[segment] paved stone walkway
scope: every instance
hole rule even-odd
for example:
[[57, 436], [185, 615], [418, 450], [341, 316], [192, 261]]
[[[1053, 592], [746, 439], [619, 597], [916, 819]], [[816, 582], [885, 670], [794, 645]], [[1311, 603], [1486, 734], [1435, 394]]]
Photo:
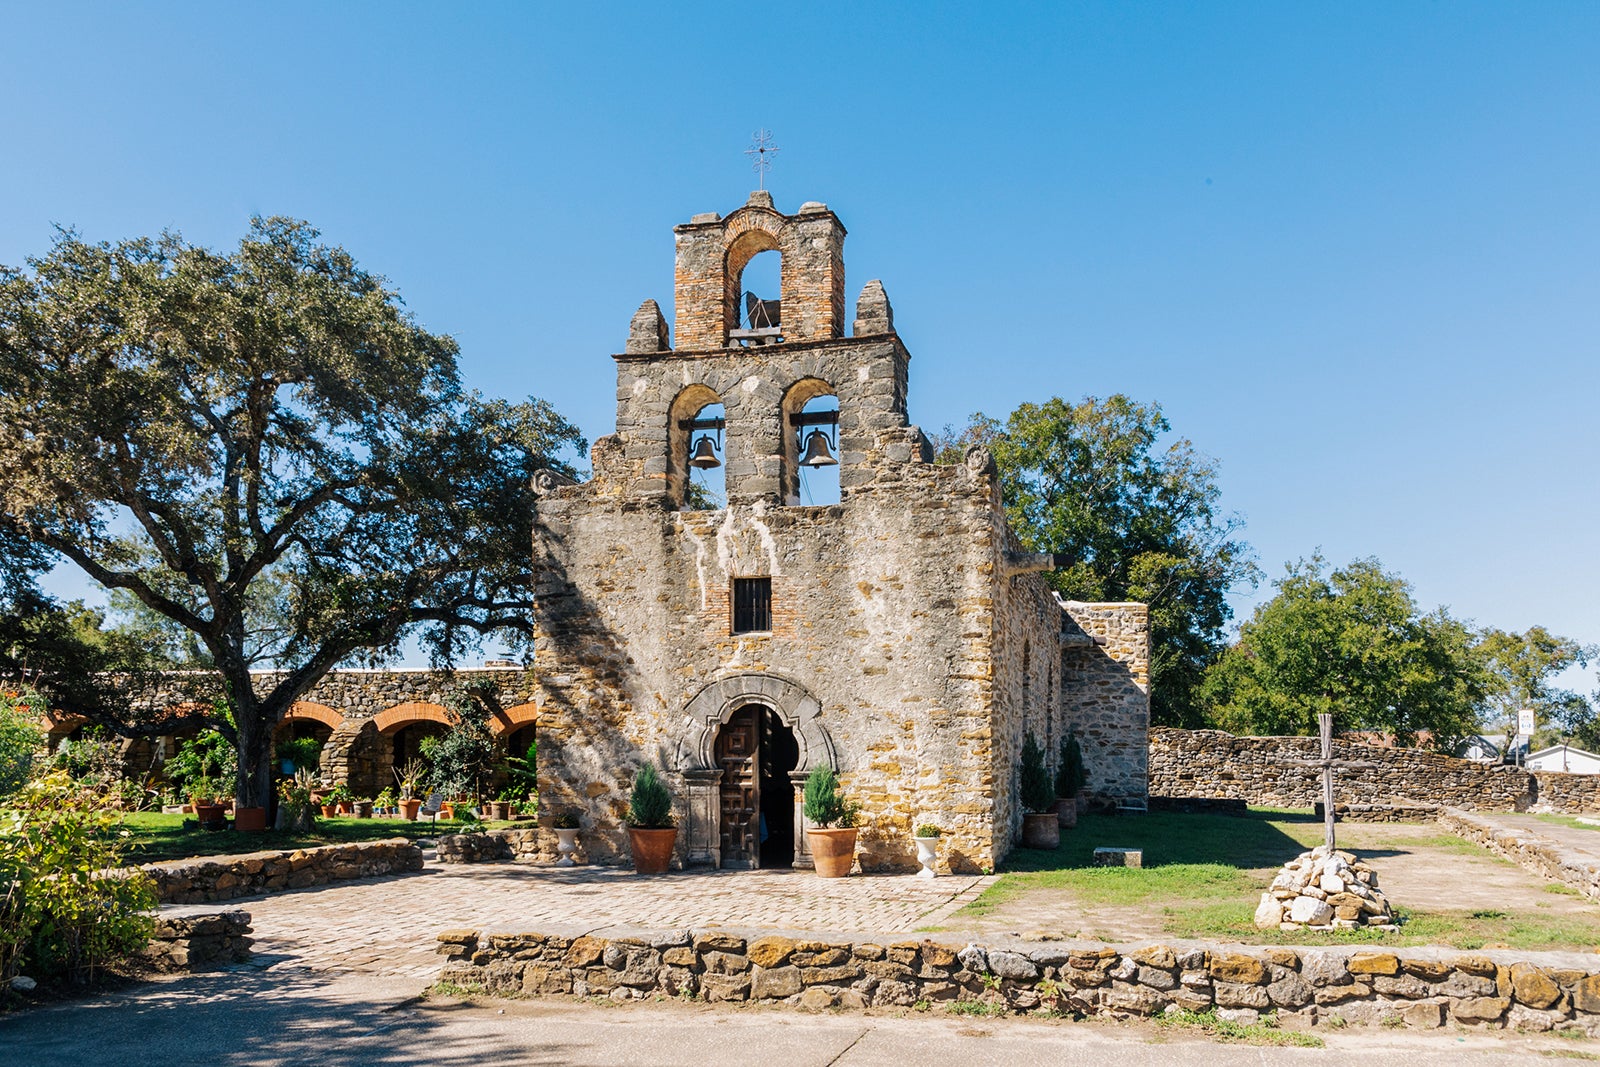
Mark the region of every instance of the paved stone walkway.
[[[882, 935], [911, 934], [917, 927], [934, 924], [977, 896], [994, 878], [956, 876], [922, 880], [911, 875], [876, 875], [824, 880], [809, 871], [708, 871], [640, 877], [625, 869], [590, 867], [560, 869], [522, 864], [438, 865], [431, 862], [424, 871], [411, 875], [357, 880], [227, 902], [251, 913], [258, 960], [274, 966], [302, 966], [321, 972], [431, 979], [440, 967], [435, 935], [448, 928], [542, 929], [635, 926], [662, 928], [714, 926]], [[172, 914], [215, 909], [213, 905], [164, 908]]]

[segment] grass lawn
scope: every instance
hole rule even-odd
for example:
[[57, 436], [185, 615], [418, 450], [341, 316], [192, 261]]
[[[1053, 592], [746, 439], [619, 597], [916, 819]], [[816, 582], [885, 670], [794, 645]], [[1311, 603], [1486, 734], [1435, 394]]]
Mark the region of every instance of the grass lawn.
[[[1593, 822], [1587, 823], [1579, 822], [1576, 816], [1549, 814], [1537, 814], [1535, 818], [1550, 823], [1590, 831], [1600, 831], [1600, 826]], [[1595, 816], [1587, 816], [1593, 820]]]
[[[132, 834], [124, 854], [131, 864], [200, 856], [221, 855], [267, 850], [299, 848], [401, 837], [433, 837], [460, 829], [460, 821], [441, 819], [435, 824], [390, 818], [318, 817], [312, 833], [282, 833], [270, 830], [262, 833], [237, 833], [232, 830], [210, 831], [201, 829], [192, 816], [143, 812], [128, 815], [122, 825]], [[490, 823], [491, 828], [506, 827], [513, 823]], [[531, 821], [523, 821], [522, 826], [534, 825]]]
[[[1256, 811], [1246, 817], [1153, 813], [1139, 817], [1083, 815], [1078, 830], [1063, 833], [1061, 845], [1054, 851], [1015, 849], [1007, 858], [998, 881], [952, 919], [979, 919], [1007, 911], [1007, 905], [1025, 898], [1038, 902], [1059, 892], [1063, 914], [1075, 904], [1132, 907], [1159, 915], [1164, 929], [1172, 937], [1274, 944], [1445, 944], [1465, 949], [1499, 946], [1532, 949], [1573, 949], [1600, 946], [1600, 909], [1586, 909], [1580, 914], [1541, 914], [1536, 911], [1460, 911], [1396, 908], [1404, 922], [1399, 934], [1365, 930], [1318, 932], [1257, 931], [1253, 922], [1254, 908], [1274, 869], [1322, 840], [1323, 824], [1304, 812]], [[1475, 859], [1491, 856], [1478, 846], [1427, 826], [1393, 827], [1383, 841], [1384, 850], [1423, 849]], [[1096, 843], [1144, 849], [1144, 868], [1096, 868], [1089, 865]]]

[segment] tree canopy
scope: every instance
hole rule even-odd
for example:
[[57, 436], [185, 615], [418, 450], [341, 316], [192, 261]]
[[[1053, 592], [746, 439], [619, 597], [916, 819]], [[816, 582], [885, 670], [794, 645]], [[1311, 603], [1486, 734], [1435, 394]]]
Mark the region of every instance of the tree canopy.
[[1167, 440], [1171, 428], [1160, 407], [1116, 394], [1104, 400], [1090, 397], [1076, 404], [1058, 398], [1020, 405], [1004, 423], [979, 413], [960, 431], [947, 430], [937, 443], [942, 459], [953, 460], [971, 443], [987, 443], [995, 457], [1010, 522], [1027, 548], [1068, 555], [1072, 565], [1048, 576], [1054, 588], [1068, 598], [1089, 601], [1141, 601], [1150, 605], [1152, 721], [1172, 725], [1200, 725], [1194, 694], [1206, 669], [1224, 647], [1224, 628], [1232, 617], [1226, 594], [1237, 585], [1253, 586], [1259, 576], [1250, 547], [1240, 537], [1242, 519], [1220, 512], [1216, 464], [1183, 438]]
[[[212, 722], [240, 746], [240, 802], [268, 802], [272, 727], [290, 704], [335, 665], [356, 657], [382, 658], [416, 635], [443, 665], [468, 650], [481, 633], [526, 634], [530, 628], [531, 474], [584, 446], [578, 432], [544, 403], [485, 400], [460, 385], [455, 341], [418, 326], [393, 289], [301, 221], [257, 218], [236, 250], [224, 254], [188, 244], [176, 234], [93, 245], [64, 230], [48, 254], [0, 276], [0, 536], [69, 559], [96, 581], [188, 632], [224, 688], [238, 724]], [[257, 690], [249, 668], [266, 664], [281, 671]]]
[[1600, 728], [1596, 725], [1593, 707], [1581, 694], [1557, 686], [1555, 677], [1572, 666], [1585, 666], [1598, 654], [1595, 648], [1552, 633], [1541, 626], [1535, 626], [1520, 634], [1491, 629], [1484, 633], [1477, 648], [1490, 677], [1483, 717], [1484, 729], [1509, 739], [1516, 731], [1518, 710], [1532, 708], [1541, 727], [1538, 736], [1547, 741], [1567, 736], [1586, 748], [1600, 745]]
[[1291, 565], [1275, 586], [1278, 593], [1241, 626], [1239, 639], [1207, 674], [1201, 694], [1207, 715], [1216, 725], [1240, 734], [1314, 734], [1319, 713], [1333, 713], [1338, 729], [1388, 732], [1407, 744], [1427, 730], [1441, 748], [1474, 731], [1489, 680], [1474, 646], [1474, 631], [1442, 610], [1426, 615], [1419, 610], [1409, 585], [1374, 559], [1362, 559], [1331, 570], [1319, 554]]

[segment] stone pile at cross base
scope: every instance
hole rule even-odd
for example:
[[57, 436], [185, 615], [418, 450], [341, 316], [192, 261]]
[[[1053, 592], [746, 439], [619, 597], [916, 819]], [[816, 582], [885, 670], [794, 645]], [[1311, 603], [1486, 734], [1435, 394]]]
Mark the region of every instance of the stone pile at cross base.
[[1283, 867], [1262, 896], [1255, 914], [1255, 925], [1261, 929], [1350, 929], [1365, 926], [1397, 930], [1388, 900], [1379, 889], [1376, 871], [1347, 851], [1331, 850], [1324, 844], [1298, 856]]

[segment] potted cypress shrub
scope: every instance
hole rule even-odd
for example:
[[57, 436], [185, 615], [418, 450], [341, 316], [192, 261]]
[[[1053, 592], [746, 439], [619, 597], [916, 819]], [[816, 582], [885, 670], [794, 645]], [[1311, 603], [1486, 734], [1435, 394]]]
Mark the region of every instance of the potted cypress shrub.
[[672, 817], [670, 796], [652, 764], [645, 764], [638, 773], [633, 785], [628, 816], [628, 833], [635, 872], [641, 874], [663, 874], [669, 867], [677, 834]]
[[809, 824], [806, 833], [818, 876], [831, 878], [848, 877], [854, 862], [857, 834], [856, 819], [859, 807], [841, 796], [837, 777], [830, 767], [823, 766], [813, 769], [807, 779], [804, 794], [804, 816]]
[[1063, 829], [1076, 828], [1078, 813], [1078, 797], [1087, 779], [1080, 746], [1073, 729], [1069, 729], [1068, 735], [1061, 741], [1059, 755], [1059, 766], [1056, 778], [1056, 809], [1059, 827]]
[[1045, 767], [1042, 750], [1030, 730], [1025, 737], [1021, 755], [1021, 801], [1024, 809], [1022, 847], [1038, 849], [1055, 849], [1060, 843], [1059, 820], [1055, 810], [1056, 798], [1054, 783]]

